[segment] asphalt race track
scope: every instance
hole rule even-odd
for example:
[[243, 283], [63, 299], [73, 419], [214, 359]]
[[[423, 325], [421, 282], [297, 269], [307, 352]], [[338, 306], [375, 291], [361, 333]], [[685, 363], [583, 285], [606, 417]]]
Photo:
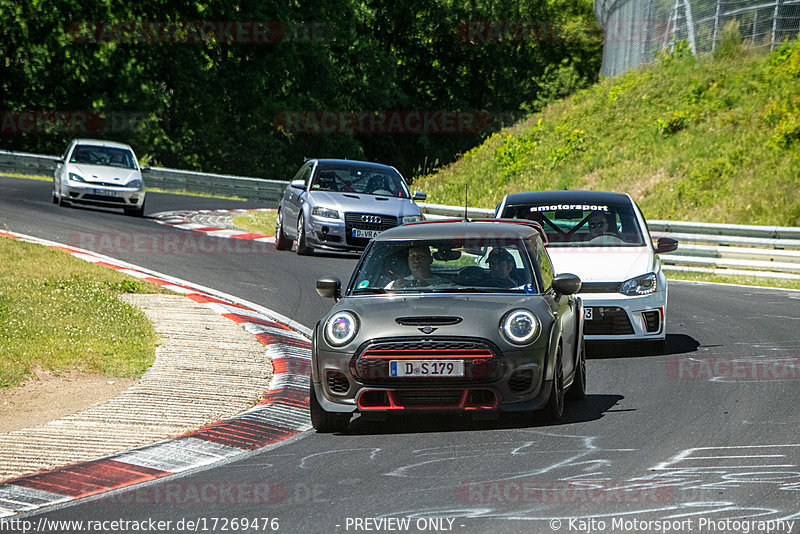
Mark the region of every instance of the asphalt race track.
[[[514, 419], [475, 421], [455, 417], [391, 418], [384, 422], [356, 420], [345, 435], [317, 435], [312, 430], [277, 446], [250, 453], [244, 459], [27, 515], [26, 520], [107, 521], [90, 530], [50, 526], [48, 531], [251, 532], [663, 532], [667, 525], [680, 532], [745, 532], [742, 521], [799, 520], [800, 484], [800, 292], [682, 283], [671, 283], [666, 355], [654, 355], [629, 345], [589, 347], [587, 401], [568, 404], [562, 424], [545, 426]], [[202, 247], [184, 247], [180, 254], [164, 254], [164, 249], [126, 246], [136, 234], [158, 243], [188, 232], [108, 210], [58, 207], [50, 203], [50, 183], [0, 177], [0, 227], [93, 250], [244, 298], [290, 317], [310, 328], [332, 303], [317, 296], [313, 281], [328, 273], [347, 280], [356, 260], [343, 254], [302, 257], [268, 247], [232, 250], [208, 236]], [[146, 214], [167, 210], [266, 207], [253, 203], [148, 193]]]

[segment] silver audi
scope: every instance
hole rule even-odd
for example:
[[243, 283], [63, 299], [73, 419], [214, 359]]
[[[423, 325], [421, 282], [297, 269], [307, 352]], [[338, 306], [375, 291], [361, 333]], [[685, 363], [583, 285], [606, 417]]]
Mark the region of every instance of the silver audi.
[[275, 235], [277, 250], [289, 250], [296, 241], [296, 252], [301, 255], [311, 254], [316, 249], [347, 251], [361, 251], [375, 237], [386, 229], [424, 219], [415, 201], [425, 200], [427, 195], [418, 191], [411, 192], [401, 174], [393, 167], [381, 164], [350, 160], [328, 159], [313, 159], [305, 162], [284, 192], [278, 210]]

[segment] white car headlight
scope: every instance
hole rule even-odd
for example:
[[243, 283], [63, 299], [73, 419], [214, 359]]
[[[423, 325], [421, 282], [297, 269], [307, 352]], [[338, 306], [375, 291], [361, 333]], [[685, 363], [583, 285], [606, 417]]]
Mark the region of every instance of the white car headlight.
[[73, 173], [69, 173], [68, 178], [70, 181], [79, 182], [85, 182], [85, 181], [80, 175]]
[[657, 278], [655, 273], [649, 273], [627, 280], [621, 284], [618, 292], [628, 296], [646, 295], [654, 293], [657, 289]]
[[143, 187], [143, 183], [142, 179], [138, 178], [135, 178], [126, 184], [127, 187], [135, 188], [139, 188]]
[[318, 217], [333, 219], [339, 219], [339, 215], [338, 211], [333, 209], [322, 207], [314, 207], [312, 210], [312, 215]]
[[343, 311], [335, 314], [327, 321], [324, 328], [326, 340], [333, 346], [343, 346], [352, 340], [355, 336], [358, 330], [359, 323], [357, 318], [353, 313]]
[[420, 215], [408, 215], [410, 216], [405, 216], [401, 217], [400, 225], [401, 224], [406, 224], [410, 223], [419, 222], [423, 220], [423, 217]]
[[536, 318], [530, 311], [522, 309], [517, 309], [506, 314], [501, 321], [501, 330], [508, 341], [514, 344], [527, 344], [532, 340], [538, 331], [538, 322]]

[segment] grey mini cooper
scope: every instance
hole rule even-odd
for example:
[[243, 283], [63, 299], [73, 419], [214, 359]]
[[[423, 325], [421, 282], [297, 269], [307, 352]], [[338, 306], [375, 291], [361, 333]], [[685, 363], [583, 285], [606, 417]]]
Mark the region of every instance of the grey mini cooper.
[[584, 398], [586, 381], [582, 301], [574, 295], [580, 290], [581, 280], [573, 274], [555, 274], [543, 241], [546, 236], [538, 224], [530, 221], [467, 220], [416, 222], [382, 232], [367, 246], [346, 288], [335, 277], [320, 278], [315, 285], [320, 296], [335, 298], [336, 304], [316, 325], [313, 333], [310, 408], [313, 428], [321, 432], [344, 431], [348, 426], [353, 413], [377, 412], [541, 412], [549, 421], [561, 418], [565, 397]]

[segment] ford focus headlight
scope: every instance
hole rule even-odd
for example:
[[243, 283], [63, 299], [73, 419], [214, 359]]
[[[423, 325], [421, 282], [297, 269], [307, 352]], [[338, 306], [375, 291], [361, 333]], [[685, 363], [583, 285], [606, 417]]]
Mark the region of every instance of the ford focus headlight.
[[79, 182], [85, 182], [85, 181], [80, 175], [73, 173], [69, 173], [68, 178], [70, 181]]
[[333, 219], [339, 219], [339, 215], [337, 210], [332, 209], [323, 207], [314, 207], [312, 210], [312, 215], [318, 217]]
[[620, 293], [627, 296], [636, 296], [652, 294], [657, 290], [657, 278], [655, 273], [649, 273], [628, 280], [622, 283], [618, 291]]
[[400, 225], [401, 224], [405, 224], [419, 222], [423, 220], [423, 217], [420, 215], [408, 215], [410, 216], [405, 216], [401, 217]]
[[335, 314], [326, 322], [325, 329], [325, 335], [327, 342], [333, 346], [343, 346], [352, 340], [355, 336], [358, 330], [358, 318], [352, 313], [343, 311]]
[[503, 317], [500, 324], [502, 332], [508, 341], [514, 344], [527, 344], [533, 339], [538, 331], [538, 320], [529, 310], [519, 309], [510, 312]]
[[142, 179], [138, 178], [136, 178], [127, 183], [127, 187], [135, 188], [139, 189], [143, 187], [143, 183]]

